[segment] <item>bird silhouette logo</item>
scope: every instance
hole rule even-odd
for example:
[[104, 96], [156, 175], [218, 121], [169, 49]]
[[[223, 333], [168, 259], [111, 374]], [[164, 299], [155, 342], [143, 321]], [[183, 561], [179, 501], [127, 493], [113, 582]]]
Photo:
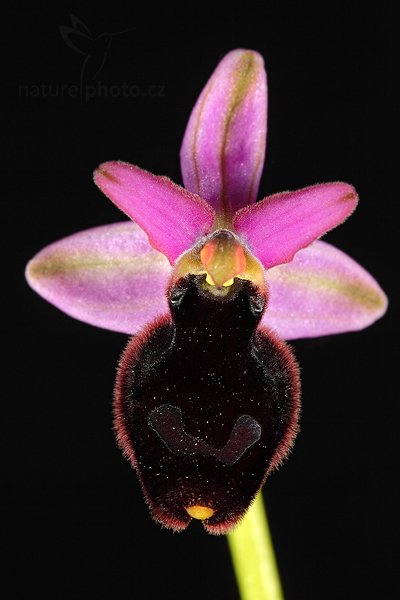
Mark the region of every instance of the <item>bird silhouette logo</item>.
[[83, 56], [80, 74], [80, 84], [81, 98], [84, 83], [95, 79], [99, 74], [103, 68], [105, 63], [114, 38], [118, 36], [133, 30], [133, 28], [111, 33], [109, 32], [104, 32], [96, 36], [93, 35], [87, 25], [79, 18], [74, 15], [70, 14], [71, 26], [59, 26], [59, 31], [65, 43], [75, 52]]

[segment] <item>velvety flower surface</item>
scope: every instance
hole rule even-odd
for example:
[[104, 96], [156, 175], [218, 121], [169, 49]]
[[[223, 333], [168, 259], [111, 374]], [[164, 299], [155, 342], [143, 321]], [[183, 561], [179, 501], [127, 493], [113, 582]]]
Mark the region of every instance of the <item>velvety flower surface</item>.
[[185, 528], [192, 517], [202, 519], [208, 532], [223, 533], [241, 518], [268, 473], [285, 457], [293, 442], [297, 428], [300, 388], [296, 364], [289, 348], [281, 341], [363, 329], [384, 314], [388, 300], [373, 277], [343, 252], [318, 239], [347, 218], [357, 206], [358, 197], [352, 185], [341, 182], [318, 184], [291, 192], [278, 193], [255, 202], [264, 161], [267, 118], [267, 84], [263, 61], [258, 53], [241, 49], [230, 52], [218, 65], [192, 111], [181, 149], [181, 166], [185, 188], [123, 161], [102, 163], [93, 176], [97, 185], [132, 221], [103, 226], [72, 235], [45, 248], [27, 266], [27, 280], [36, 291], [66, 313], [94, 325], [136, 335], [122, 357], [115, 393], [115, 425], [120, 445], [136, 469], [154, 517], [163, 524], [177, 530]]

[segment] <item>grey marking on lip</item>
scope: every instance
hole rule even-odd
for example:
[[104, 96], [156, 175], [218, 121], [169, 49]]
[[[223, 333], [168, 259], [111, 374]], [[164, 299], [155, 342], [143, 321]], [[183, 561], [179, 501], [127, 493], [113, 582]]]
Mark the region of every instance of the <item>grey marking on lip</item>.
[[201, 438], [192, 436], [185, 431], [181, 408], [168, 404], [164, 404], [150, 411], [148, 418], [148, 423], [172, 453], [181, 456], [192, 454], [201, 454], [205, 456], [213, 456], [230, 467], [241, 458], [247, 449], [259, 441], [261, 434], [261, 426], [252, 416], [243, 414], [236, 421], [226, 444], [222, 448], [218, 448], [206, 442]]

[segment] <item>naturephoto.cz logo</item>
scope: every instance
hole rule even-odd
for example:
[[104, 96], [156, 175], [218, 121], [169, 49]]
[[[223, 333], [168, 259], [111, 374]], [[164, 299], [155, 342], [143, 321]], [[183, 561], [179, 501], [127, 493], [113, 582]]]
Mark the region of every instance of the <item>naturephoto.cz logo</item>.
[[28, 98], [51, 99], [65, 98], [78, 99], [83, 103], [98, 98], [105, 99], [130, 98], [161, 98], [165, 96], [165, 84], [140, 84], [135, 82], [109, 83], [100, 80], [99, 76], [109, 56], [111, 47], [115, 39], [127, 34], [134, 30], [132, 28], [117, 32], [104, 32], [94, 36], [85, 23], [75, 15], [70, 15], [71, 25], [67, 26], [59, 26], [60, 35], [69, 48], [80, 57], [79, 81], [70, 83], [60, 82], [44, 82], [29, 84], [20, 84], [18, 90], [20, 98]]

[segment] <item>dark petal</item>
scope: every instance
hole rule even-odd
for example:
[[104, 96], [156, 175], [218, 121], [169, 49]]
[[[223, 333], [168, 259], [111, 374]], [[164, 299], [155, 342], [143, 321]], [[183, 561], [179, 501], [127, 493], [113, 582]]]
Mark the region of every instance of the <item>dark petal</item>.
[[216, 534], [225, 533], [241, 519], [269, 472], [284, 459], [292, 445], [297, 431], [300, 402], [300, 387], [297, 364], [289, 347], [266, 329], [258, 327], [262, 312], [258, 309], [263, 300], [255, 287], [247, 281], [237, 279], [226, 296], [219, 299], [208, 295], [203, 276], [191, 276], [179, 281], [169, 293], [171, 314], [155, 321], [129, 343], [121, 358], [115, 389], [115, 428], [119, 444], [137, 472], [153, 517], [164, 526], [177, 530], [185, 529], [191, 520], [187, 510], [211, 509], [212, 516], [202, 517], [206, 531]]

